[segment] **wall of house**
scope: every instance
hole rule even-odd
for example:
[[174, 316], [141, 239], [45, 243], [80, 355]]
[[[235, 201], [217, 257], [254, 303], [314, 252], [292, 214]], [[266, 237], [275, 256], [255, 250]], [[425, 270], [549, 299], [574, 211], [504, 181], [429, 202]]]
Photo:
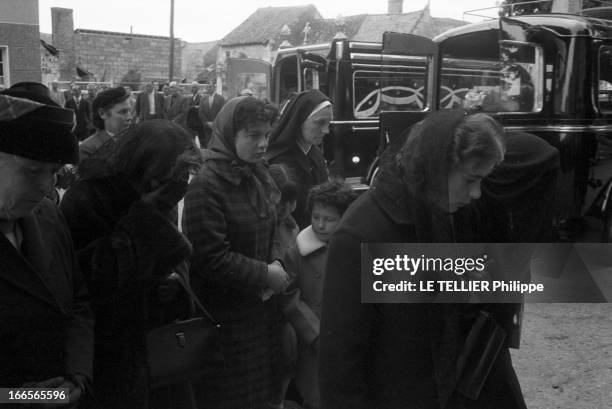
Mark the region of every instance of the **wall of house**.
[[[112, 33], [112, 34], [99, 33], [77, 30], [75, 34], [75, 47], [76, 63], [94, 74], [97, 80], [119, 82], [129, 70], [137, 70], [141, 75], [143, 81], [148, 79], [167, 80], [169, 75], [170, 38]], [[174, 63], [174, 78], [179, 81], [183, 79], [181, 67], [181, 54], [183, 45], [180, 40], [175, 40]]]
[[39, 33], [38, 0], [5, 0], [0, 3], [0, 52], [2, 52], [3, 78], [0, 82], [0, 86], [7, 87], [18, 82], [27, 81], [41, 81], [40, 58], [40, 40]]
[[42, 75], [41, 82], [49, 87], [52, 81], [58, 81], [60, 77], [59, 68], [59, 57], [51, 53], [44, 47], [40, 44], [40, 57], [41, 73]]

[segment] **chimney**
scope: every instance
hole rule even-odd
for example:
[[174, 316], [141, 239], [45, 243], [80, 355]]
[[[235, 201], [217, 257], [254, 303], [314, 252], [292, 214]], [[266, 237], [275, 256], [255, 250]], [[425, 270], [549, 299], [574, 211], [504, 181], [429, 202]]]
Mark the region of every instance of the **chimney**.
[[552, 12], [555, 13], [578, 14], [582, 11], [583, 4], [583, 0], [553, 0], [552, 7]]
[[403, 9], [403, 0], [388, 0], [388, 14], [402, 14], [403, 12], [402, 7]]
[[67, 8], [51, 7], [52, 21], [52, 38], [53, 46], [59, 50], [59, 76], [60, 81], [69, 81], [73, 80], [76, 74], [76, 62], [73, 15], [73, 10]]

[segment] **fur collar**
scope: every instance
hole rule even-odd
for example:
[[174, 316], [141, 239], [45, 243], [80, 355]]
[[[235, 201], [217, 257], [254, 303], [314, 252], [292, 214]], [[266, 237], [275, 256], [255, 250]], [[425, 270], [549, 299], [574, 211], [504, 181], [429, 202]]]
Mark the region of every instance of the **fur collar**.
[[312, 225], [310, 225], [300, 232], [297, 237], [296, 242], [298, 250], [301, 256], [306, 256], [327, 245], [327, 243], [320, 240], [316, 235], [312, 229]]

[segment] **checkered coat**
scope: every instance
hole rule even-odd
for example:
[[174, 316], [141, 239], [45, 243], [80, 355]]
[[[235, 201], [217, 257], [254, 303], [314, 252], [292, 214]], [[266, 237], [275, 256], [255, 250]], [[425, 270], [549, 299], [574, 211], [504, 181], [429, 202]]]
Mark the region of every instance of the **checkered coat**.
[[[270, 261], [276, 220], [276, 210], [270, 194], [266, 196], [265, 208], [256, 208], [252, 199], [255, 194], [255, 176], [246, 169], [238, 167], [236, 163], [220, 159], [208, 159], [199, 175], [192, 181], [186, 194], [182, 224], [183, 230], [193, 245], [194, 251], [191, 260], [191, 283], [194, 291], [221, 324], [221, 334], [225, 359], [225, 368], [212, 379], [204, 380], [195, 387], [201, 407], [232, 409], [264, 408], [270, 394], [273, 359], [278, 342], [274, 331], [280, 317], [274, 300], [262, 301], [261, 294], [266, 282], [267, 265]], [[258, 170], [267, 172], [263, 167]]]

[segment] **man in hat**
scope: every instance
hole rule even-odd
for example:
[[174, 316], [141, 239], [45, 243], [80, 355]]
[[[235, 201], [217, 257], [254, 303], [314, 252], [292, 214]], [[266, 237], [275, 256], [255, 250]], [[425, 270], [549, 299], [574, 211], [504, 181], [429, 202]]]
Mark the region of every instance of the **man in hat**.
[[204, 137], [200, 140], [202, 148], [207, 146], [212, 134], [212, 124], [221, 109], [225, 103], [225, 99], [220, 95], [215, 93], [211, 84], [205, 84], [204, 89], [205, 95], [201, 97], [199, 111], [199, 115], [204, 127]]
[[187, 112], [189, 108], [189, 101], [181, 95], [182, 91], [175, 81], [170, 83], [168, 90], [168, 97], [167, 97], [164, 111], [166, 119], [176, 123], [187, 129], [186, 120]]
[[128, 127], [132, 119], [131, 108], [128, 100], [130, 95], [124, 87], [117, 87], [108, 89], [99, 93], [94, 100], [92, 105], [93, 109], [93, 120], [97, 131], [81, 143], [79, 147], [79, 156], [81, 161], [93, 155], [103, 145], [110, 140], [114, 140], [116, 134]]
[[156, 90], [158, 89], [153, 82], [148, 82], [145, 86], [145, 90], [138, 95], [135, 106], [135, 116], [139, 122], [152, 119], [159, 119], [163, 118], [164, 96]]
[[62, 108], [51, 99], [48, 89], [40, 83], [19, 83], [0, 93], [0, 240], [0, 358], [0, 388], [68, 388], [70, 403], [57, 406], [74, 408], [81, 398], [92, 376], [93, 356], [93, 317], [84, 280], [80, 271], [68, 228], [58, 208], [44, 196], [54, 187], [55, 174], [62, 164], [78, 162], [78, 143], [74, 135], [74, 114], [71, 110]]

